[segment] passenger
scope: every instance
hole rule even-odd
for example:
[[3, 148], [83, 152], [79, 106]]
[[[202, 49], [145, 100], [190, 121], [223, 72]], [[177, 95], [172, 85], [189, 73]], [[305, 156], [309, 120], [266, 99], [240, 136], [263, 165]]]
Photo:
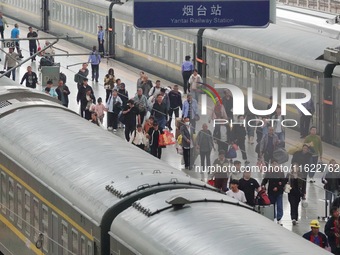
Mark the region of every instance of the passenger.
[[94, 81], [98, 82], [99, 76], [99, 65], [101, 61], [101, 57], [97, 50], [96, 46], [93, 46], [92, 53], [89, 55], [88, 62], [91, 63], [92, 77], [92, 81]]
[[51, 88], [47, 87], [45, 87], [44, 92], [49, 95], [50, 95], [50, 92]]
[[214, 129], [213, 134], [214, 139], [217, 143], [218, 147], [218, 151], [220, 151], [222, 150], [226, 152], [228, 151], [229, 147], [228, 139], [227, 134], [227, 125], [225, 124], [216, 124]]
[[[37, 51], [37, 42], [40, 47], [40, 44], [38, 40], [36, 39], [32, 39], [30, 40], [29, 41], [29, 48], [30, 56], [34, 55]], [[29, 29], [29, 33], [27, 34], [27, 38], [37, 38], [38, 36], [37, 32], [33, 31], [33, 29], [31, 26], [27, 29]], [[36, 59], [34, 56], [31, 60], [31, 62], [35, 61]]]
[[224, 92], [224, 96], [222, 99], [222, 103], [226, 112], [228, 119], [229, 123], [227, 125], [227, 133], [228, 141], [230, 144], [231, 140], [231, 128], [230, 124], [232, 119], [233, 121], [233, 110], [232, 112], [233, 106], [233, 99], [231, 91], [229, 89], [225, 89]]
[[98, 125], [96, 126], [100, 126], [97, 116], [97, 113], [93, 112], [91, 114], [91, 119], [89, 121], [92, 123]]
[[125, 83], [121, 83], [120, 86], [120, 88], [118, 90], [118, 94], [121, 99], [123, 103], [123, 107], [125, 107], [126, 106], [129, 99], [128, 92], [125, 88]]
[[249, 144], [253, 145], [254, 143], [255, 128], [254, 126], [256, 122], [250, 120], [255, 120], [256, 118], [255, 114], [254, 114], [248, 109], [247, 109], [245, 117], [246, 121], [246, 127], [248, 142]]
[[20, 48], [20, 44], [18, 39], [19, 37], [20, 32], [19, 29], [19, 25], [17, 24], [15, 24], [14, 27], [11, 32], [11, 39], [15, 39], [12, 41], [14, 41], [16, 46], [17, 52], [19, 54], [19, 58], [23, 58], [21, 49]]
[[184, 101], [183, 106], [182, 117], [185, 118], [189, 118], [190, 120], [191, 125], [195, 131], [196, 125], [196, 120], [200, 119], [199, 118], [198, 105], [196, 100], [192, 98], [192, 95], [188, 93], [187, 100]]
[[[89, 88], [87, 88], [86, 91], [86, 106], [84, 112], [85, 110], [85, 119], [90, 120], [91, 118], [91, 111], [93, 105], [94, 107], [95, 102], [95, 98], [93, 94], [91, 89]], [[84, 100], [83, 105], [85, 105], [85, 101]], [[97, 115], [96, 118], [97, 120]]]
[[179, 93], [179, 89], [178, 85], [174, 85], [174, 86], [173, 90], [170, 91], [168, 95], [169, 99], [170, 107], [168, 112], [169, 116], [169, 120], [167, 124], [169, 130], [172, 130], [171, 125], [173, 113], [175, 114], [175, 118], [178, 118], [179, 116], [179, 109], [183, 110], [182, 109], [182, 96], [180, 92]]
[[150, 116], [150, 117], [145, 123], [143, 128], [146, 134], [148, 134], [149, 129], [152, 127], [153, 127], [154, 119], [154, 117]]
[[57, 90], [56, 88], [56, 92], [58, 95], [58, 100], [60, 100], [61, 101], [63, 106], [68, 107], [69, 101], [68, 95], [70, 94], [69, 88], [64, 84], [62, 80], [59, 80]]
[[[9, 52], [7, 53], [5, 59], [4, 68], [6, 71], [6, 66], [8, 71], [17, 65], [18, 60], [17, 59], [19, 55], [18, 54], [14, 52], [14, 48], [9, 48]], [[12, 80], [15, 81], [16, 75], [16, 68], [10, 72], [5, 75], [9, 78], [12, 73]]]
[[245, 164], [249, 164], [249, 162], [247, 159], [247, 155], [245, 145], [246, 133], [246, 129], [244, 124], [240, 124], [240, 123], [244, 123], [245, 121], [244, 115], [239, 115], [238, 118], [238, 122], [233, 125], [232, 133], [232, 137], [233, 143], [238, 145], [240, 150], [242, 154], [242, 158], [245, 162]]
[[244, 192], [238, 188], [239, 184], [239, 181], [234, 179], [235, 180], [231, 180], [231, 189], [226, 192], [227, 195], [241, 202], [246, 203], [247, 201]]
[[[87, 90], [91, 90], [91, 93], [94, 97], [94, 93], [92, 88], [89, 84], [88, 86], [88, 79], [86, 78], [84, 78], [83, 83], [83, 85], [79, 88], [77, 96], [77, 103], [79, 104], [80, 101], [80, 113], [81, 117], [85, 117], [85, 112], [88, 100], [86, 98], [86, 92]], [[95, 104], [95, 99], [94, 102]]]
[[307, 173], [310, 167], [311, 158], [312, 156], [309, 149], [309, 145], [308, 144], [304, 144], [301, 151], [298, 151], [294, 153], [292, 159], [291, 164], [293, 164], [297, 163], [300, 169], [301, 174], [302, 172], [302, 177], [305, 181], [306, 183], [307, 179]]
[[80, 88], [83, 84], [84, 79], [87, 78], [88, 74], [89, 74], [88, 65], [87, 63], [83, 63], [82, 66], [82, 67], [75, 76], [75, 77], [74, 81], [77, 83], [78, 91]]
[[273, 157], [273, 153], [279, 143], [279, 140], [277, 136], [274, 132], [274, 131], [273, 127], [269, 127], [268, 130], [268, 134], [263, 136], [263, 137], [260, 144], [260, 157], [264, 159], [264, 161], [268, 167], [268, 165]]
[[198, 103], [199, 100], [199, 96], [198, 87], [202, 85], [199, 83], [203, 83], [203, 80], [199, 74], [197, 69], [194, 69], [193, 74], [191, 74], [191, 75], [188, 82], [190, 87], [190, 92], [193, 96], [194, 100], [195, 98]]
[[243, 176], [243, 172], [242, 174], [241, 169], [242, 165], [240, 161], [236, 160], [233, 163], [233, 167], [231, 173], [229, 174], [230, 178], [229, 177], [230, 181], [230, 185], [231, 184], [231, 180], [240, 180]]
[[332, 217], [328, 220], [325, 226], [324, 231], [325, 233], [328, 238], [329, 245], [331, 248], [331, 252], [334, 254], [339, 255], [340, 253], [340, 226], [339, 211], [337, 207], [332, 207], [331, 212]]
[[274, 126], [273, 124], [275, 134], [277, 135], [280, 142], [280, 147], [285, 147], [285, 129], [283, 125], [281, 124], [284, 119], [285, 119], [284, 116], [281, 115], [281, 107], [282, 106], [278, 105], [274, 114], [272, 118], [274, 121]]
[[225, 170], [228, 168], [229, 164], [225, 157], [225, 153], [227, 153], [223, 150], [222, 149], [219, 153], [218, 157], [214, 162], [213, 164], [215, 168], [215, 172], [214, 174], [215, 180], [214, 187], [215, 187], [225, 192], [229, 189], [227, 187], [228, 181], [228, 171]]
[[97, 101], [97, 104], [93, 107], [92, 112], [95, 112], [97, 115], [97, 117], [100, 123], [103, 124], [104, 113], [106, 109], [103, 103], [102, 104], [102, 99], [100, 96]]
[[101, 25], [99, 26], [98, 27], [98, 47], [99, 53], [103, 58], [105, 53], [104, 48], [104, 43], [105, 33], [103, 29], [103, 26]]
[[167, 119], [166, 120], [167, 114], [167, 110], [166, 105], [162, 102], [163, 98], [162, 95], [159, 94], [157, 97], [156, 101], [153, 105], [152, 112], [151, 110], [151, 115], [154, 116], [155, 120], [159, 125], [160, 129], [164, 129], [165, 128]]
[[213, 148], [215, 151], [215, 148], [211, 131], [208, 128], [208, 126], [205, 122], [202, 126], [202, 130], [199, 131], [197, 136], [196, 143], [196, 147], [200, 154], [201, 165], [203, 170], [206, 166], [211, 166], [210, 155]]
[[117, 78], [119, 79], [116, 79], [116, 86], [115, 84], [114, 89], [116, 89], [118, 91], [119, 90], [122, 83], [121, 79]]
[[267, 110], [271, 109], [273, 103], [273, 99], [272, 101], [273, 97], [271, 95], [269, 98], [269, 104], [267, 106]]
[[318, 220], [312, 220], [310, 223], [311, 231], [308, 232], [303, 235], [303, 239], [304, 238], [321, 247], [322, 248], [326, 248], [329, 246], [328, 241], [326, 235], [322, 233], [319, 231], [320, 227], [320, 224]]
[[162, 149], [162, 147], [160, 147], [158, 141], [159, 141], [159, 137], [162, 133], [163, 135], [163, 131], [159, 126], [157, 122], [154, 122], [153, 125], [154, 126], [150, 128], [148, 132], [151, 152], [152, 155], [160, 159], [161, 159]]
[[182, 72], [183, 82], [184, 94], [187, 94], [187, 89], [189, 93], [190, 91], [190, 87], [188, 86], [189, 84], [188, 82], [190, 77], [194, 70], [194, 68], [193, 64], [190, 60], [190, 56], [185, 56], [185, 60], [182, 65], [182, 69], [181, 67]]
[[145, 74], [142, 70], [140, 73], [140, 76], [137, 81], [137, 91], [140, 87], [141, 89], [142, 80], [143, 82], [143, 77]]
[[265, 186], [268, 182], [268, 192], [269, 198], [271, 202], [274, 206], [274, 216], [276, 219], [278, 224], [282, 225], [281, 220], [283, 216], [283, 193], [285, 185], [288, 181], [285, 179], [283, 171], [279, 169], [279, 165], [275, 159], [273, 159], [271, 163], [271, 166], [269, 167], [261, 184], [262, 188], [265, 188]]
[[105, 74], [104, 81], [104, 87], [106, 91], [106, 97], [105, 101], [106, 103], [112, 93], [113, 88], [114, 90], [116, 80], [115, 75], [115, 70], [114, 72], [113, 68], [110, 68], [106, 75]]
[[[53, 46], [48, 47], [50, 48], [45, 49], [42, 53], [42, 54], [44, 57], [49, 63], [48, 65], [53, 65], [54, 61], [54, 57], [55, 53]], [[45, 41], [45, 48], [49, 46], [51, 43], [49, 41]]]
[[152, 98], [154, 99], [160, 94], [161, 90], [161, 84], [160, 80], [157, 80], [155, 84], [156, 85], [152, 87], [149, 92], [149, 101], [151, 97]]
[[[325, 199], [331, 202], [329, 203], [332, 204], [338, 196], [339, 195], [340, 181], [340, 177], [338, 172], [336, 172], [337, 166], [338, 166], [337, 162], [333, 159], [331, 159], [327, 168], [324, 173], [324, 175], [322, 179], [322, 183], [324, 184], [325, 194]], [[335, 206], [340, 207], [337, 203], [332, 205]]]
[[135, 105], [137, 106], [139, 113], [140, 118], [139, 119], [140, 122], [137, 124], [143, 124], [144, 120], [144, 116], [145, 117], [148, 110], [148, 101], [146, 96], [144, 95], [143, 94], [143, 89], [138, 87], [137, 94], [134, 98]]
[[117, 89], [116, 91], [115, 88], [112, 92], [112, 93], [108, 100], [106, 105], [106, 109], [108, 113], [107, 117], [108, 129], [109, 131], [113, 130], [113, 132], [116, 132], [117, 131], [118, 123], [118, 116], [121, 110], [122, 101], [118, 95]]
[[20, 84], [21, 84], [21, 86], [26, 79], [26, 87], [32, 88], [36, 88], [36, 85], [40, 83], [38, 83], [38, 78], [36, 73], [32, 71], [32, 67], [30, 66], [28, 66], [27, 69], [27, 71], [22, 78]]
[[151, 89], [153, 86], [151, 80], [149, 80], [147, 75], [144, 75], [143, 78], [141, 85], [142, 90], [143, 88], [143, 93], [147, 98], [149, 97], [149, 93]]
[[194, 136], [194, 130], [192, 126], [190, 124], [190, 119], [188, 118], [184, 118], [184, 124], [186, 124], [182, 126], [180, 130], [182, 137], [183, 159], [184, 158], [185, 169], [190, 170], [192, 169], [194, 161], [194, 139], [193, 134]]
[[298, 209], [301, 199], [306, 199], [306, 183], [304, 179], [302, 178], [302, 174], [300, 170], [299, 165], [296, 163], [292, 165], [291, 171], [288, 175], [288, 184], [290, 184], [290, 190], [288, 194], [288, 200], [290, 204], [291, 209], [290, 213], [293, 226], [294, 225], [298, 224]]
[[[304, 143], [310, 144], [311, 145], [310, 150], [312, 150], [312, 164], [314, 168], [316, 168], [319, 160], [319, 155], [320, 157], [320, 161], [322, 161], [322, 155], [323, 151], [322, 142], [320, 136], [316, 135], [317, 130], [315, 126], [312, 126], [310, 129], [310, 134], [305, 138]], [[310, 183], [314, 183], [315, 181], [313, 177], [314, 177], [316, 171], [309, 171]]]
[[134, 101], [131, 99], [127, 101], [127, 105], [121, 108], [123, 109], [122, 114], [124, 115], [125, 131], [125, 137], [127, 141], [130, 141], [130, 136], [135, 129], [136, 131], [136, 118], [138, 115], [138, 110], [136, 106], [134, 105]]
[[301, 104], [313, 115], [311, 116], [310, 116], [303, 114], [298, 108], [298, 110], [300, 114], [300, 138], [305, 138], [308, 134], [310, 123], [310, 122], [312, 119], [315, 112], [315, 107], [314, 103], [312, 99], [311, 98], [308, 102]]
[[3, 14], [4, 13], [0, 12], [0, 29], [1, 39], [4, 39], [4, 32], [5, 26], [6, 24], [7, 28], [9, 27], [4, 17], [3, 18]]
[[138, 124], [136, 129], [132, 132], [129, 142], [135, 145], [143, 150], [147, 149], [145, 148], [147, 141], [146, 143], [146, 138], [144, 130], [142, 129], [142, 125], [140, 124]]
[[[55, 89], [53, 87], [53, 83], [50, 79], [48, 82], [47, 80], [46, 88], [49, 88], [49, 94], [51, 97], [58, 98], [58, 94], [57, 94]], [[46, 90], [45, 91], [46, 93]]]
[[261, 188], [259, 184], [255, 179], [251, 177], [251, 171], [250, 167], [246, 167], [246, 171], [243, 174], [243, 178], [240, 179], [238, 188], [244, 192], [246, 199], [247, 202], [246, 203], [251, 206], [255, 206], [255, 191], [258, 192], [262, 189]]

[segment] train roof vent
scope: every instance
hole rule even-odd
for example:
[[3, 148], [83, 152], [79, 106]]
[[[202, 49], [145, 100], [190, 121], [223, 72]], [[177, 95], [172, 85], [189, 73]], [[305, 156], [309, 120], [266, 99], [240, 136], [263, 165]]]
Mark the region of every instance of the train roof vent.
[[338, 63], [339, 61], [340, 63], [340, 51], [339, 49], [331, 48], [326, 48], [324, 51], [324, 60], [325, 60]]
[[8, 106], [12, 104], [8, 101], [1, 101], [0, 104], [0, 108], [3, 108]]
[[183, 197], [179, 196], [176, 196], [171, 198], [167, 200], [166, 199], [166, 203], [170, 204], [171, 205], [176, 209], [179, 209], [183, 207], [184, 205], [192, 203], [191, 202], [191, 201]]

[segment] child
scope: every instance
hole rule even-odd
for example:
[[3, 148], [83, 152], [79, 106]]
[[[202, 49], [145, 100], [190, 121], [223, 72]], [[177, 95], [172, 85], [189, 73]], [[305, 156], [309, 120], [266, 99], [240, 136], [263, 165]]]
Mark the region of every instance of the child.
[[97, 101], [98, 102], [97, 105], [93, 105], [92, 110], [91, 108], [91, 112], [95, 112], [97, 115], [97, 117], [101, 124], [103, 124], [103, 120], [104, 116], [105, 107], [102, 103], [102, 99], [100, 96]]

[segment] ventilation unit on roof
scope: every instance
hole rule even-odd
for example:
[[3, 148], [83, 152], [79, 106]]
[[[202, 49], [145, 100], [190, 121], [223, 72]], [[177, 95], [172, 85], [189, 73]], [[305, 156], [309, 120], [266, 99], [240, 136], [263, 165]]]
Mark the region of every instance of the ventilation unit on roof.
[[8, 101], [1, 101], [0, 104], [0, 108], [3, 108], [8, 106], [12, 104]]
[[330, 48], [328, 48], [324, 50], [324, 60], [330, 61], [333, 62], [340, 62], [340, 50], [338, 49]]

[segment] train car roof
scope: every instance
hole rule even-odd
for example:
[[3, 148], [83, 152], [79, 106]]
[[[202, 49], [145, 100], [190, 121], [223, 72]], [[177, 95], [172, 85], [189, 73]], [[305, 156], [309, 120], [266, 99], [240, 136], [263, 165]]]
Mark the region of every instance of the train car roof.
[[[97, 126], [69, 111], [48, 107], [24, 108], [0, 118], [0, 151], [5, 154], [22, 167], [33, 176], [45, 184], [57, 194], [59, 194], [74, 207], [81, 211], [97, 223], [101, 220], [104, 213], [122, 198], [137, 190], [139, 186], [158, 185], [164, 183], [190, 183], [202, 186], [204, 183], [191, 178], [169, 165]], [[107, 185], [111, 185], [113, 190], [107, 191]]]
[[335, 76], [339, 78], [340, 76], [340, 67], [338, 64], [334, 69], [332, 75], [333, 76]]
[[267, 28], [255, 28], [233, 29], [205, 30], [204, 37], [209, 39], [228, 44], [274, 58], [282, 60], [309, 68], [320, 71], [324, 71], [324, 67], [330, 62], [316, 59], [324, 54], [324, 50], [328, 47], [334, 48], [340, 46], [340, 41], [312, 33], [280, 26], [271, 23]]
[[[166, 191], [141, 199], [138, 204], [121, 213], [112, 223], [110, 235], [119, 241], [124, 239], [124, 244], [131, 245], [130, 249], [137, 254], [159, 255], [196, 254], [214, 254], [261, 255], [280, 255], [284, 254], [299, 255], [312, 254], [325, 255], [330, 253], [268, 219], [256, 212], [233, 204], [235, 200], [224, 195], [212, 192], [199, 190], [175, 190]], [[180, 196], [192, 202], [181, 209], [176, 209], [172, 207], [165, 209], [169, 205], [164, 201]], [[152, 215], [144, 213], [146, 209], [156, 213]], [[229, 203], [217, 202], [222, 199]], [[204, 202], [204, 198], [211, 202]], [[195, 202], [200, 198], [202, 202]]]

